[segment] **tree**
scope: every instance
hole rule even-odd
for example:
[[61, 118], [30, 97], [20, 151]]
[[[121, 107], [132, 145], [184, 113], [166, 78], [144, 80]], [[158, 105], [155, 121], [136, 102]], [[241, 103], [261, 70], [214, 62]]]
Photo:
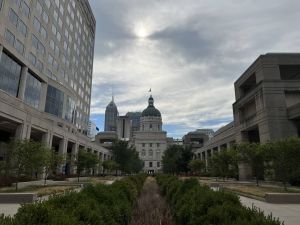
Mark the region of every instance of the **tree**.
[[177, 174], [181, 171], [179, 169], [179, 165], [182, 155], [183, 147], [178, 145], [170, 145], [164, 153], [163, 158], [162, 156], [163, 171], [164, 173], [168, 173]]
[[189, 163], [192, 159], [194, 154], [193, 155], [192, 148], [190, 146], [188, 147], [183, 147], [181, 150], [181, 155], [178, 167], [180, 167], [177, 169], [181, 172], [186, 173], [190, 171], [190, 169], [188, 165]]
[[236, 179], [238, 172], [238, 162], [237, 151], [234, 149], [225, 149], [218, 152], [214, 153], [209, 162], [210, 166], [211, 173], [215, 176], [217, 177], [221, 177], [224, 179], [230, 177], [235, 177]]
[[274, 142], [275, 143], [269, 143], [267, 148], [268, 154], [272, 161], [272, 166], [275, 172], [275, 178], [280, 181], [282, 181], [284, 186], [285, 190], [288, 190], [286, 186], [289, 180], [298, 175], [299, 175], [300, 169], [300, 139], [298, 138], [289, 138], [291, 139], [286, 139]]
[[205, 168], [205, 161], [198, 159], [194, 159], [196, 160], [191, 160], [188, 165], [192, 172], [199, 173], [201, 173]]
[[94, 154], [90, 152], [88, 152], [83, 149], [79, 149], [77, 156], [77, 169], [78, 181], [79, 183], [79, 178], [82, 172], [86, 170], [89, 170], [96, 167], [99, 162], [98, 157]]
[[254, 175], [255, 177], [257, 186], [259, 186], [259, 179], [263, 178], [265, 170], [265, 145], [263, 145], [255, 143], [243, 143], [245, 144], [236, 145], [238, 150], [241, 154], [241, 160], [249, 164], [252, 170], [253, 177]]
[[46, 182], [48, 177], [50, 173], [53, 173], [58, 169], [56, 168], [64, 162], [64, 157], [61, 153], [57, 152], [53, 149], [46, 149], [44, 153], [45, 160], [44, 169], [45, 174], [44, 179], [44, 185], [46, 185]]
[[41, 143], [28, 140], [12, 140], [7, 146], [7, 167], [13, 172], [16, 177], [16, 190], [18, 190], [18, 182], [19, 178], [22, 174], [31, 175], [41, 173], [43, 169], [45, 162], [45, 158], [44, 156], [46, 147]]
[[111, 171], [116, 170], [116, 172], [119, 167], [118, 163], [117, 163], [113, 160], [107, 160], [102, 163], [103, 169], [107, 170], [111, 172]]
[[112, 148], [113, 157], [119, 166], [120, 170], [126, 173], [135, 173], [139, 172], [142, 168], [142, 162], [139, 158], [138, 154], [136, 150], [132, 145], [131, 147], [127, 141], [117, 141], [113, 143]]

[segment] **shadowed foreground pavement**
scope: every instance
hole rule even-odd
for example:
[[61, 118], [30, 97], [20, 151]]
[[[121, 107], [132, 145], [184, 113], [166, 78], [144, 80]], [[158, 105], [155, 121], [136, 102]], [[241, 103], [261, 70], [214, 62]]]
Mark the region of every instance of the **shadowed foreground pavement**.
[[132, 220], [130, 225], [175, 225], [171, 214], [170, 209], [165, 201], [165, 199], [160, 195], [160, 191], [155, 179], [152, 177], [148, 177], [145, 183], [140, 196], [137, 203], [137, 206], [133, 213]]
[[280, 221], [284, 221], [284, 225], [299, 225], [300, 223], [300, 204], [274, 204], [261, 201], [241, 196], [239, 196], [242, 204], [248, 207], [252, 207], [252, 205], [256, 206], [256, 207], [260, 208], [260, 210], [264, 211], [265, 215], [268, 215], [272, 213], [273, 217], [277, 218], [278, 217]]

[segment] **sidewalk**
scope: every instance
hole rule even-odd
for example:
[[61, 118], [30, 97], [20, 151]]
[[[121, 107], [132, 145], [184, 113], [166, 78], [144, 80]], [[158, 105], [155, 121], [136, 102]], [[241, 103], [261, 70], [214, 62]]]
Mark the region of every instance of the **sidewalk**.
[[280, 221], [284, 221], [284, 225], [299, 225], [300, 217], [300, 204], [272, 204], [241, 196], [239, 196], [240, 198], [241, 203], [246, 206], [251, 208], [253, 205], [259, 208], [263, 211], [264, 211], [265, 215], [268, 215], [272, 213], [273, 217], [277, 218], [278, 217]]

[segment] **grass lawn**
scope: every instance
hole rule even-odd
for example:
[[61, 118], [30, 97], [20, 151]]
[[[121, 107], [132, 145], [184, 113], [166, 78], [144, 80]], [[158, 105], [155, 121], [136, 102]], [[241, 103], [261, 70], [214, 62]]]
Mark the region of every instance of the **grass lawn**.
[[55, 194], [59, 193], [63, 193], [63, 192], [72, 190], [79, 187], [76, 186], [31, 186], [24, 188], [20, 189], [17, 191], [16, 192], [15, 187], [12, 187], [0, 188], [0, 193], [22, 193], [31, 192], [36, 193], [39, 197], [47, 195]]

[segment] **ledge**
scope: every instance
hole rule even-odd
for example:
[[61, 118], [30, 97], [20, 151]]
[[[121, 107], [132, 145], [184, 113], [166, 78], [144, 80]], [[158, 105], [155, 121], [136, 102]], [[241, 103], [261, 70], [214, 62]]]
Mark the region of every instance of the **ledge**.
[[0, 193], [0, 203], [19, 203], [17, 204], [26, 203], [32, 203], [32, 202], [37, 200], [37, 194], [35, 193]]
[[265, 197], [265, 201], [269, 203], [286, 204], [300, 204], [300, 193], [266, 193]]

